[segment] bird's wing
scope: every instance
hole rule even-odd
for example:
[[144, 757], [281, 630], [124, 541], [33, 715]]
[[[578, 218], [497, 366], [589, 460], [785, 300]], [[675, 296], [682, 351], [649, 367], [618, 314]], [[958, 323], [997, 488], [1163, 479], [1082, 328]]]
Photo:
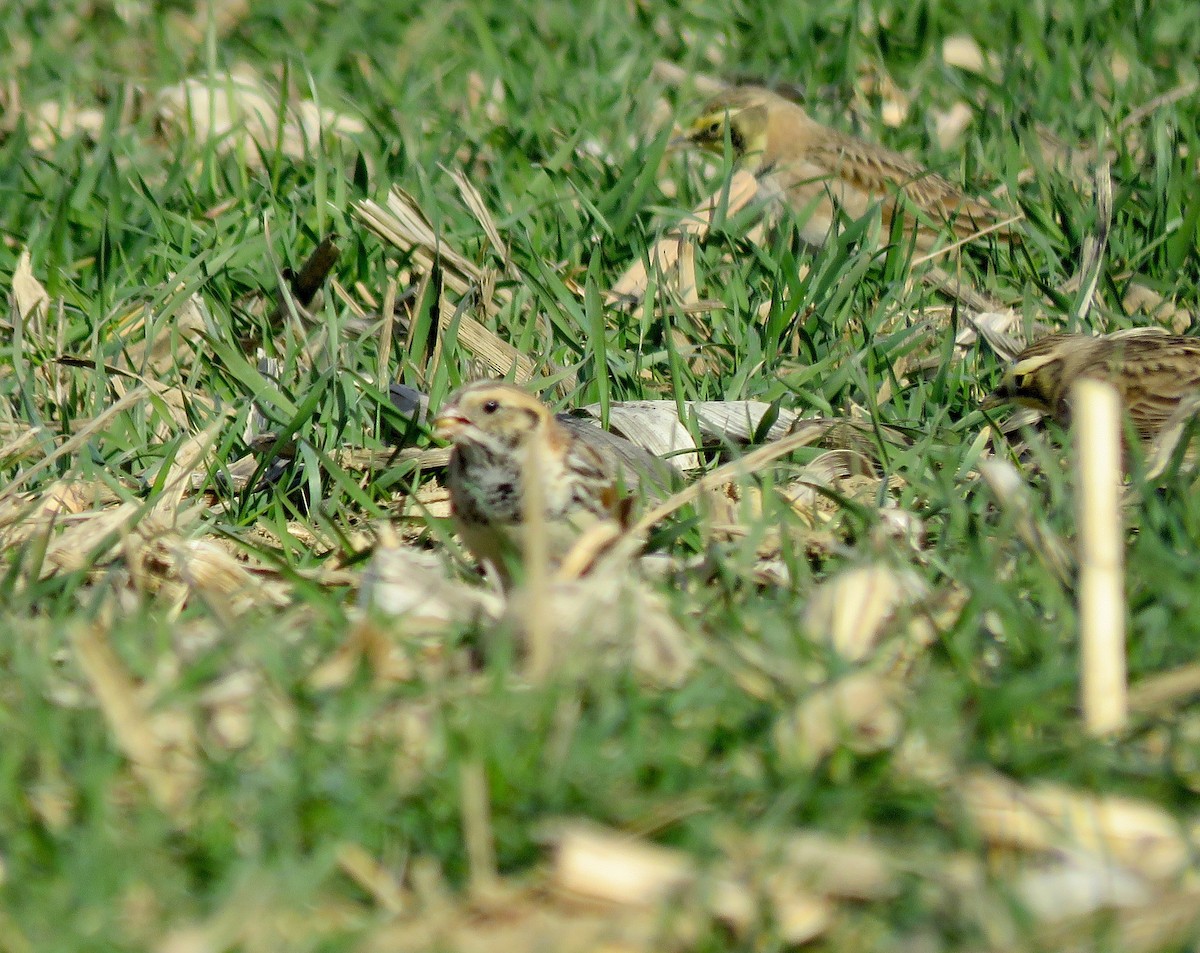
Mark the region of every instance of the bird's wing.
[[557, 415], [556, 419], [569, 433], [601, 459], [604, 470], [610, 480], [619, 479], [630, 489], [635, 489], [653, 496], [663, 496], [683, 483], [683, 476], [674, 466], [627, 439], [603, 429], [590, 418], [564, 414]]
[[1122, 398], [1135, 425], [1143, 436], [1150, 436], [1162, 428], [1176, 411], [1183, 399], [1200, 391], [1200, 340], [1152, 333], [1158, 329], [1146, 329], [1148, 334], [1123, 334], [1115, 339], [1121, 345], [1111, 360], [1123, 363], [1125, 373], [1120, 379], [1125, 382]]
[[987, 203], [969, 196], [947, 179], [904, 155], [882, 146], [871, 144], [835, 130], [828, 130], [827, 135], [814, 139], [809, 145], [809, 156], [813, 163], [827, 169], [830, 175], [839, 177], [861, 192], [877, 197], [883, 203], [886, 220], [893, 215], [898, 195], [902, 195], [915, 212], [932, 220], [933, 224], [949, 223], [962, 235], [1000, 224], [1014, 216]]

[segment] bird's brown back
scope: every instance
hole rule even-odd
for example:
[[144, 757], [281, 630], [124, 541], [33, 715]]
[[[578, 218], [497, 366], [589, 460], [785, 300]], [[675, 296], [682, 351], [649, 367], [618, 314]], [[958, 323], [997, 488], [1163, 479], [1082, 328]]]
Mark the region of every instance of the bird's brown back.
[[1102, 345], [1094, 350], [1091, 358], [1079, 371], [1080, 377], [1098, 377], [1112, 382], [1117, 388], [1136, 429], [1143, 438], [1150, 438], [1162, 428], [1185, 397], [1200, 392], [1200, 340], [1191, 337], [1139, 332], [1130, 334], [1118, 334], [1101, 339]]
[[[867, 141], [816, 122], [798, 105], [776, 94], [758, 91], [769, 105], [767, 148], [763, 158], [764, 167], [781, 167], [801, 155], [815, 168], [843, 178], [857, 189], [882, 200], [888, 225], [895, 210], [895, 196], [898, 191], [937, 226], [948, 222], [961, 238], [1014, 217], [989, 204], [969, 196], [947, 179], [905, 155], [880, 144]], [[997, 230], [1001, 235], [1013, 234], [1013, 228], [1006, 226]]]

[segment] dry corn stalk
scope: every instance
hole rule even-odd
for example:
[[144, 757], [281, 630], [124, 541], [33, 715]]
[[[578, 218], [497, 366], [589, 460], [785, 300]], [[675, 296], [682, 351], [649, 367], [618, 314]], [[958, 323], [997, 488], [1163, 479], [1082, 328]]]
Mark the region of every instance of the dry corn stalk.
[[1081, 701], [1086, 731], [1094, 735], [1104, 735], [1124, 728], [1128, 715], [1124, 628], [1124, 542], [1121, 526], [1120, 487], [1123, 481], [1120, 429], [1120, 397], [1111, 383], [1083, 379], [1075, 384], [1071, 394], [1073, 425], [1077, 451], [1076, 487], [1079, 543], [1079, 581], [1078, 594], [1081, 653]]

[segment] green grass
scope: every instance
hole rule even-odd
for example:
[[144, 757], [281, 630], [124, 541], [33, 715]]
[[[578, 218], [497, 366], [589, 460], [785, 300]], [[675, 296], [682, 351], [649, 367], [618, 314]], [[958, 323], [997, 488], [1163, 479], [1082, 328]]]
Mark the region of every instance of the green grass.
[[[697, 97], [652, 78], [656, 59], [699, 73], [800, 84], [818, 118], [884, 141], [983, 191], [1005, 182], [1029, 221], [1021, 247], [983, 244], [949, 264], [1030, 321], [1066, 325], [1076, 302], [1064, 290], [1096, 221], [1088, 184], [1039, 147], [1038, 129], [1078, 146], [1113, 145], [1113, 226], [1089, 326], [1106, 330], [1148, 322], [1120, 304], [1133, 279], [1194, 310], [1200, 281], [1200, 112], [1194, 92], [1118, 133], [1121, 121], [1157, 96], [1199, 78], [1200, 16], [1194, 3], [959, 4], [539, 3], [256, 3], [226, 31], [187, 4], [19, 2], [0, 6], [0, 81], [13, 90], [0, 126], [0, 284], [7, 292], [23, 249], [50, 298], [48, 313], [22, 324], [11, 307], [0, 330], [0, 494], [22, 509], [0, 519], [0, 951], [149, 949], [197, 922], [214, 931], [208, 949], [351, 949], [387, 919], [337, 866], [338, 846], [354, 842], [402, 878], [416, 860], [433, 862], [456, 893], [467, 885], [460, 765], [484, 766], [499, 870], [519, 876], [540, 863], [539, 825], [569, 815], [641, 832], [705, 859], [719, 854], [729, 829], [770, 836], [801, 827], [878, 840], [912, 863], [896, 899], [850, 910], [820, 949], [984, 949], [982, 916], [951, 904], [924, 873], [951, 851], [981, 852], [979, 833], [947, 807], [948, 790], [906, 769], [899, 748], [864, 754], [844, 745], [814, 766], [797, 763], [772, 740], [777, 718], [845, 667], [799, 625], [814, 586], [872, 558], [914, 570], [929, 586], [939, 630], [905, 677], [904, 736], [923, 739], [958, 774], [975, 768], [1149, 799], [1187, 823], [1199, 783], [1194, 712], [1142, 718], [1116, 742], [1088, 741], [1079, 720], [1075, 598], [1020, 541], [1016, 519], [974, 475], [979, 398], [997, 379], [1001, 364], [984, 344], [952, 356], [941, 300], [908, 277], [906, 250], [875, 257], [849, 238], [814, 255], [787, 221], [759, 246], [747, 240], [752, 216], [731, 216], [697, 251], [698, 296], [723, 303], [700, 320], [651, 310], [606, 311], [600, 295], [661, 233], [714, 187], [691, 159], [668, 159], [652, 117], [662, 96], [685, 114]], [[476, 372], [451, 338], [435, 360], [429, 330], [433, 291], [413, 303], [413, 349], [398, 321], [387, 353], [379, 353], [379, 306], [389, 282], [421, 279], [356, 220], [352, 204], [402, 184], [448, 244], [486, 268], [500, 262], [442, 166], [462, 168], [481, 193], [511, 251], [511, 268], [496, 275], [513, 296], [489, 324], [525, 352], [577, 375], [561, 406], [644, 398], [765, 400], [808, 414], [842, 415], [855, 406], [912, 435], [912, 447], [887, 449], [888, 496], [925, 525], [925, 549], [871, 541], [880, 519], [875, 505], [845, 506], [839, 544], [816, 558], [785, 544], [790, 585], [754, 585], [754, 539], [791, 515], [772, 502], [746, 542], [711, 548], [708, 563], [662, 593], [701, 656], [683, 685], [657, 688], [618, 668], [529, 688], [483, 626], [462, 624], [419, 638], [400, 619], [387, 630], [415, 672], [403, 682], [377, 682], [364, 670], [339, 689], [314, 689], [310, 673], [344, 641], [374, 530], [391, 517], [438, 548], [448, 535], [444, 520], [428, 527], [410, 498], [430, 478], [401, 463], [360, 471], [338, 463], [345, 448], [389, 451], [404, 423], [390, 406], [377, 369], [440, 397]], [[1186, 472], [1135, 492], [1127, 557], [1131, 681], [1190, 662], [1200, 645], [1200, 501]], [[155, 95], [190, 76], [221, 75], [241, 63], [363, 126], [292, 156], [278, 146], [207, 140], [156, 121]], [[140, 684], [148, 711], [191, 724], [191, 808], [164, 811], [123, 753], [79, 663], [79, 638], [99, 631]], [[230, 605], [199, 584], [157, 585], [162, 566], [130, 563], [137, 525], [174, 543], [207, 537], [269, 571], [280, 604]], [[331, 231], [342, 236], [336, 282], [308, 324], [264, 329], [281, 281]], [[83, 485], [139, 509], [122, 526], [56, 551], [74, 521], [38, 515], [54, 485]], [[252, 404], [297, 450], [269, 489], [234, 490], [218, 473], [243, 454]], [[1073, 493], [1053, 442], [1031, 489], [1034, 521], [1067, 541], [1074, 537]], [[172, 466], [191, 438], [213, 428], [200, 464], [210, 510], [173, 528]], [[251, 679], [236, 744], [223, 736], [213, 689], [231, 676]], [[904, 122], [890, 129], [861, 79], [883, 71], [913, 100]], [[997, 60], [984, 77], [942, 63], [944, 38], [970, 34]], [[97, 110], [94, 133], [38, 134], [37, 105]], [[202, 310], [158, 365], [144, 354], [139, 319], [169, 335], [195, 293]], [[28, 471], [139, 383], [159, 385], [32, 475]], [[960, 144], [941, 150], [932, 115], [962, 100], [975, 112]], [[712, 926], [697, 949], [778, 949], [772, 929], [738, 938]], [[245, 339], [260, 338], [282, 365], [277, 381], [261, 373]], [[896, 363], [910, 353], [942, 356], [929, 376], [903, 377]], [[692, 527], [664, 532], [684, 557], [705, 545]], [[707, 357], [702, 373], [678, 352], [672, 326]], [[468, 105], [476, 77], [486, 104]]]

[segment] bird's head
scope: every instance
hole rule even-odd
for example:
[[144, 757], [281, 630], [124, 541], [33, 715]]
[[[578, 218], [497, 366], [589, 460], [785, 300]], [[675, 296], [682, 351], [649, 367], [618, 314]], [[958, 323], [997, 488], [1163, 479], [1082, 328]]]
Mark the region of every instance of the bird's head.
[[769, 91], [752, 87], [745, 87], [724, 92], [708, 102], [683, 134], [674, 144], [694, 146], [714, 154], [723, 155], [728, 141], [733, 157], [748, 171], [754, 172], [760, 166], [767, 147], [770, 111], [773, 101], [780, 98]]
[[1064, 341], [1065, 336], [1055, 336], [1035, 343], [1017, 356], [994, 391], [982, 404], [985, 409], [1012, 402], [1048, 414], [1056, 414], [1064, 396], [1066, 355], [1063, 347], [1069, 347], [1069, 342]]
[[553, 416], [541, 401], [517, 387], [497, 381], [479, 381], [464, 386], [448, 398], [433, 422], [435, 436], [458, 447], [476, 446], [497, 449], [521, 446], [534, 435], [545, 432], [553, 425]]

